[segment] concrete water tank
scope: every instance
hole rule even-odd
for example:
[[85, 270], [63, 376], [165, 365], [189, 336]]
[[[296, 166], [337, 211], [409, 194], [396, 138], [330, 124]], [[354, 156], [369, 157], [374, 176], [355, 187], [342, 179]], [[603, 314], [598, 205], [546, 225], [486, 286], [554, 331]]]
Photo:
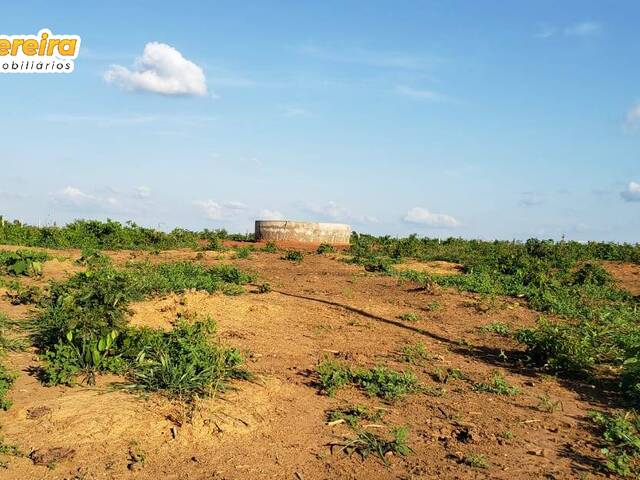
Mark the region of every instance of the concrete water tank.
[[334, 245], [348, 245], [352, 231], [350, 225], [335, 223], [324, 223], [278, 220], [256, 220], [255, 225], [255, 236], [257, 241], [293, 241], [311, 243], [326, 243]]

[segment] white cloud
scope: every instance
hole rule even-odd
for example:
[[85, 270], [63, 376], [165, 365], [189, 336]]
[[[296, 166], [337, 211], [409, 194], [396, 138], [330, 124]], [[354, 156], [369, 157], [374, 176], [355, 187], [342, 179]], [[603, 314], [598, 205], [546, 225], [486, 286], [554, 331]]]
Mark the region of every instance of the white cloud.
[[623, 199], [628, 202], [640, 202], [640, 183], [632, 181], [631, 180], [627, 186], [626, 190], [622, 191], [620, 194]]
[[207, 86], [205, 76], [202, 68], [187, 59], [176, 49], [166, 44], [157, 42], [150, 42], [145, 45], [143, 55], [136, 60], [133, 69], [129, 69], [120, 65], [112, 65], [104, 74], [105, 80], [127, 90], [146, 91], [166, 95], [188, 95], [203, 96], [207, 94]]
[[219, 221], [238, 214], [238, 212], [246, 210], [247, 206], [241, 202], [231, 201], [220, 203], [210, 199], [193, 202], [197, 206], [206, 217], [207, 219]]
[[149, 198], [151, 194], [151, 190], [149, 187], [143, 186], [138, 186], [137, 188], [136, 186], [134, 193], [134, 197], [140, 199], [144, 199]]
[[426, 89], [416, 89], [408, 86], [398, 85], [395, 90], [397, 94], [415, 99], [429, 102], [434, 103], [442, 103], [449, 102], [452, 100], [446, 96], [434, 91]]
[[195, 204], [205, 215], [208, 219], [213, 220], [222, 220], [223, 216], [223, 207], [218, 203], [212, 200], [204, 200], [202, 201], [196, 201]]
[[284, 214], [279, 211], [275, 210], [264, 209], [259, 212], [259, 219], [266, 220], [284, 220], [285, 218]]
[[118, 210], [120, 207], [118, 200], [112, 196], [101, 197], [84, 192], [76, 187], [68, 186], [53, 195], [54, 202], [62, 206], [83, 210], [102, 211], [109, 211]]
[[407, 213], [404, 218], [405, 222], [424, 225], [436, 228], [453, 228], [458, 227], [462, 224], [457, 219], [447, 214], [433, 213], [426, 209], [421, 207], [412, 207]]
[[583, 37], [589, 36], [597, 34], [601, 32], [601, 27], [599, 23], [589, 21], [582, 22], [567, 26], [563, 31], [566, 36], [570, 36]]
[[350, 222], [362, 224], [367, 223], [376, 223], [378, 220], [374, 217], [366, 215], [355, 214], [348, 209], [340, 205], [334, 201], [330, 201], [325, 204], [307, 204], [302, 206], [302, 210], [311, 214], [323, 220]]

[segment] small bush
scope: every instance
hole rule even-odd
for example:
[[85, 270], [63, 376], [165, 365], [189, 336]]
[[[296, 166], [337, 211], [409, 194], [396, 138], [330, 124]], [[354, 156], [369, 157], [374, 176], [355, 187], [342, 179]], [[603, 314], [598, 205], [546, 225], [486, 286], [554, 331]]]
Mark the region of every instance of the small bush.
[[367, 260], [363, 263], [364, 268], [367, 272], [371, 272], [392, 273], [392, 263], [390, 260], [381, 258], [375, 258]]
[[303, 252], [296, 250], [289, 250], [283, 255], [282, 259], [290, 261], [296, 263], [300, 263], [304, 260], [304, 256]]
[[588, 262], [581, 266], [573, 275], [573, 285], [592, 285], [603, 286], [611, 284], [613, 280], [611, 276], [600, 264]]
[[0, 270], [4, 270], [8, 275], [18, 276], [22, 275], [27, 276], [38, 276], [42, 275], [42, 263], [49, 259], [48, 253], [24, 250], [18, 250], [14, 252], [0, 251]]
[[141, 333], [137, 338], [135, 350], [139, 351], [133, 365], [132, 380], [137, 387], [147, 390], [164, 392], [170, 395], [192, 400], [195, 395], [209, 395], [216, 391], [224, 390], [227, 380], [233, 378], [248, 378], [248, 372], [242, 368], [243, 358], [238, 350], [224, 347], [210, 342], [209, 337], [215, 330], [215, 323], [209, 321], [192, 323], [181, 322], [170, 332]]
[[321, 243], [318, 247], [316, 251], [319, 254], [333, 253], [335, 252], [335, 248], [331, 245], [326, 243]]
[[277, 253], [278, 249], [276, 244], [274, 242], [268, 241], [264, 246], [262, 249], [262, 251], [269, 253]]
[[519, 330], [516, 334], [516, 339], [527, 347], [527, 354], [531, 362], [536, 365], [545, 367], [553, 371], [575, 373], [583, 372], [594, 364], [595, 360], [594, 355], [595, 351], [593, 343], [597, 332], [586, 322], [577, 328], [569, 324], [563, 323], [553, 323], [541, 317], [536, 328]]
[[249, 259], [251, 254], [254, 250], [253, 246], [249, 247], [248, 247], [244, 246], [246, 247], [239, 247], [235, 249], [235, 253], [234, 258], [237, 259]]

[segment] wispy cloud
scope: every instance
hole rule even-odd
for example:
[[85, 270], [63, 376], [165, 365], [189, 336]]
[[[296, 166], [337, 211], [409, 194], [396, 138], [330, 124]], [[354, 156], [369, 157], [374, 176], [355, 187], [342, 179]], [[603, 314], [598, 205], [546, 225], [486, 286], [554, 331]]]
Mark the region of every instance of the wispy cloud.
[[283, 220], [285, 219], [285, 215], [281, 212], [276, 210], [264, 209], [260, 211], [258, 215], [258, 219], [265, 220]]
[[74, 186], [68, 186], [52, 195], [52, 199], [55, 204], [64, 207], [79, 211], [92, 211], [107, 212], [119, 210], [121, 206], [119, 201], [113, 196], [99, 196], [88, 193]]
[[228, 201], [220, 203], [210, 199], [193, 202], [194, 204], [204, 215], [207, 219], [219, 221], [227, 219], [247, 209], [247, 207], [244, 203], [235, 201]]
[[395, 92], [400, 95], [419, 100], [432, 103], [450, 103], [454, 101], [445, 95], [439, 93], [432, 90], [426, 89], [418, 89], [402, 85], [398, 85], [395, 89]]
[[104, 79], [108, 82], [130, 91], [143, 91], [166, 95], [182, 95], [203, 96], [207, 94], [207, 86], [205, 76], [202, 68], [184, 57], [179, 51], [167, 44], [156, 42], [146, 43], [142, 56], [137, 59], [132, 69], [127, 68], [120, 65], [113, 65], [104, 73]]
[[626, 189], [620, 193], [621, 197], [627, 202], [640, 202], [640, 183], [631, 180], [628, 184]]
[[557, 27], [547, 24], [540, 24], [534, 36], [541, 39], [548, 39], [557, 35], [560, 35], [568, 37], [588, 37], [597, 35], [602, 32], [602, 27], [599, 23], [592, 21], [583, 21], [562, 27]]
[[351, 222], [361, 224], [377, 223], [378, 219], [372, 216], [357, 214], [352, 212], [347, 208], [334, 201], [328, 201], [327, 203], [321, 204], [305, 204], [301, 206], [302, 210], [314, 216], [316, 219], [323, 220]]
[[563, 32], [566, 36], [583, 37], [595, 35], [600, 33], [602, 29], [601, 25], [599, 23], [591, 21], [585, 21], [570, 25], [564, 28]]
[[405, 222], [415, 224], [428, 226], [434, 228], [455, 228], [460, 226], [461, 224], [457, 219], [450, 215], [441, 213], [431, 213], [428, 209], [420, 207], [412, 207], [406, 214], [403, 219]]

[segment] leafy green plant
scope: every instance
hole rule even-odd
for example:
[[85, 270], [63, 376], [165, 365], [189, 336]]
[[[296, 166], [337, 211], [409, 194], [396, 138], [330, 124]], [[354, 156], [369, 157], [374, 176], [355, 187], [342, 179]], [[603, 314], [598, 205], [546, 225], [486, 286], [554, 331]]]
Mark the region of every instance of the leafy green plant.
[[255, 250], [254, 249], [251, 245], [251, 247], [243, 246], [245, 247], [239, 247], [235, 248], [235, 253], [234, 258], [239, 259], [246, 259], [250, 258], [251, 253]]
[[640, 419], [635, 412], [618, 413], [611, 415], [599, 412], [591, 412], [590, 417], [600, 430], [602, 447], [601, 451], [606, 458], [605, 466], [610, 471], [621, 476], [637, 478], [640, 473]]
[[273, 242], [269, 241], [263, 246], [262, 251], [269, 253], [277, 253], [278, 251], [277, 245]]
[[590, 285], [605, 286], [613, 283], [613, 278], [602, 266], [596, 263], [588, 262], [580, 267], [573, 275], [573, 285]]
[[0, 251], [0, 270], [4, 270], [8, 275], [18, 276], [22, 275], [27, 276], [38, 276], [42, 275], [42, 263], [49, 259], [48, 253], [24, 250], [18, 250], [14, 252]]
[[493, 333], [502, 336], [509, 336], [511, 332], [510, 327], [506, 324], [502, 322], [494, 321], [490, 323], [481, 327], [480, 326], [480, 331], [488, 333]]
[[5, 294], [6, 297], [12, 305], [18, 305], [37, 304], [41, 302], [43, 298], [43, 290], [36, 286], [24, 286], [17, 284], [8, 288]]
[[395, 400], [409, 393], [418, 392], [421, 388], [417, 379], [412, 372], [399, 372], [383, 367], [374, 367], [370, 369], [350, 367], [331, 360], [324, 360], [317, 367], [320, 388], [330, 396], [334, 395], [337, 390], [347, 385], [353, 385], [370, 395], [375, 396], [391, 401]]
[[527, 347], [527, 354], [531, 362], [557, 372], [582, 373], [595, 363], [595, 344], [597, 336], [597, 329], [588, 323], [584, 323], [577, 327], [564, 323], [552, 322], [540, 317], [537, 328], [531, 329], [522, 329], [516, 332], [516, 339]]
[[318, 254], [335, 253], [335, 249], [331, 244], [323, 243], [318, 246], [318, 247], [316, 251]]
[[[161, 379], [165, 378], [167, 386], [158, 387], [167, 392], [173, 391], [180, 378], [170, 380], [171, 375], [181, 372], [186, 375], [182, 380], [196, 384], [199, 378], [207, 378], [208, 370], [197, 371], [190, 379], [182, 361], [171, 355], [175, 350], [169, 349], [169, 353], [156, 349], [152, 361], [143, 364], [146, 369], [142, 374], [138, 356], [145, 346], [134, 340], [142, 338], [127, 326], [126, 316], [129, 302], [153, 295], [171, 292], [182, 292], [191, 288], [209, 291], [221, 290], [229, 295], [244, 292], [243, 285], [254, 280], [253, 276], [245, 274], [235, 267], [222, 265], [209, 267], [187, 262], [156, 264], [129, 264], [125, 269], [118, 269], [110, 264], [99, 263], [61, 283], [53, 283], [43, 309], [35, 321], [36, 332], [35, 339], [41, 350], [45, 364], [43, 368], [44, 378], [48, 384], [72, 383], [77, 375], [84, 372], [87, 383], [93, 383], [96, 374], [107, 371], [131, 375], [136, 371], [136, 381], [141, 385], [147, 385], [145, 378], [162, 385]], [[205, 329], [201, 329], [192, 335], [193, 344], [202, 347], [203, 343], [197, 344], [196, 340], [205, 338]], [[182, 326], [175, 335], [186, 333], [188, 327]], [[171, 343], [173, 337], [167, 336], [164, 343]], [[208, 360], [213, 360], [215, 356], [210, 352]], [[235, 355], [228, 351], [229, 361]]]
[[548, 413], [552, 413], [558, 410], [564, 410], [563, 405], [561, 401], [552, 399], [547, 391], [538, 397], [539, 401], [537, 408], [542, 411]]
[[476, 468], [485, 469], [489, 467], [488, 463], [485, 456], [482, 454], [478, 454], [472, 453], [464, 456], [461, 461], [462, 463], [471, 467]]
[[447, 368], [446, 370], [436, 369], [434, 377], [441, 383], [445, 384], [452, 380], [468, 380], [469, 377], [463, 372], [461, 370], [454, 368]]
[[399, 318], [402, 320], [410, 322], [416, 322], [420, 320], [420, 318], [416, 313], [412, 312], [405, 312], [401, 314], [400, 313]]
[[267, 282], [263, 282], [258, 288], [258, 292], [262, 294], [271, 292], [273, 290], [272, 289], [271, 285]]
[[400, 359], [404, 362], [415, 365], [419, 365], [430, 358], [429, 354], [425, 346], [422, 342], [417, 342], [413, 344], [404, 345], [400, 353]]
[[211, 342], [209, 338], [215, 331], [215, 324], [210, 319], [193, 323], [179, 322], [171, 332], [156, 332], [142, 331], [135, 334], [131, 342], [134, 346], [133, 350], [138, 352], [133, 365], [132, 380], [136, 387], [147, 390], [160, 391], [189, 400], [198, 395], [210, 395], [217, 391], [224, 390], [228, 380], [234, 378], [248, 379], [249, 373], [242, 367], [243, 359], [238, 349], [228, 348]]
[[472, 388], [475, 391], [507, 396], [514, 396], [519, 393], [519, 389], [516, 387], [509, 384], [505, 379], [503, 375], [498, 372], [495, 372], [492, 377], [491, 381], [487, 383], [475, 383]]
[[296, 263], [300, 263], [304, 260], [304, 256], [303, 252], [296, 250], [289, 250], [283, 255], [282, 259], [290, 261]]
[[[5, 443], [4, 438], [0, 435], [0, 456], [5, 456], [20, 457], [24, 455], [17, 445], [9, 444]], [[0, 468], [7, 468], [9, 463], [1, 458], [0, 459]]]

